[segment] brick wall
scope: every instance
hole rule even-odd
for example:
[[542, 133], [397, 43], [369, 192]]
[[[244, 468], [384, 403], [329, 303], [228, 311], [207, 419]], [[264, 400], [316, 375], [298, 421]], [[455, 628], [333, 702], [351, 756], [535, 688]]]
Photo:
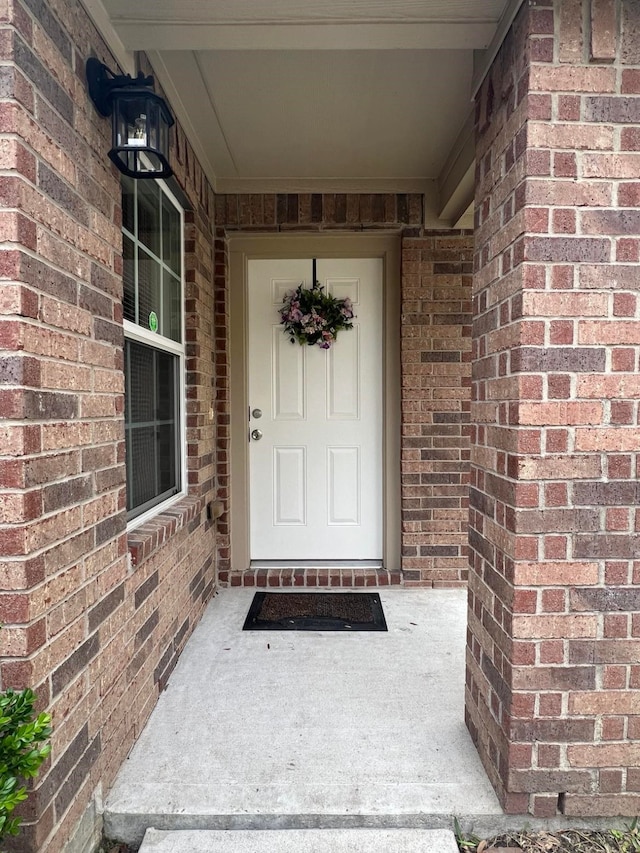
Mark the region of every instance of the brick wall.
[[361, 586], [403, 583], [418, 586], [452, 586], [465, 584], [468, 564], [467, 543], [469, 446], [468, 429], [470, 383], [472, 235], [462, 232], [424, 232], [421, 195], [413, 194], [255, 194], [216, 196], [216, 354], [219, 496], [228, 499], [229, 463], [228, 291], [227, 236], [243, 231], [324, 233], [337, 230], [364, 233], [384, 228], [396, 230], [402, 237], [402, 484], [402, 572], [337, 570], [233, 570], [226, 515], [219, 529], [218, 573], [222, 584], [272, 586]]
[[467, 584], [468, 562], [469, 428], [471, 339], [471, 296], [473, 237], [468, 234], [445, 233], [403, 239], [402, 264], [402, 383], [403, 388], [402, 519], [403, 528], [402, 561], [405, 586], [454, 586]]
[[172, 157], [178, 179], [191, 203], [186, 234], [189, 497], [163, 516], [127, 537], [125, 527], [120, 179], [106, 155], [110, 145], [110, 123], [98, 115], [85, 93], [84, 62], [90, 53], [116, 67], [78, 3], [8, 0], [0, 10], [0, 112], [2, 125], [0, 195], [0, 412], [0, 622], [1, 687], [35, 687], [41, 707], [48, 707], [53, 718], [52, 752], [28, 804], [26, 831], [15, 844], [22, 851], [60, 851], [100, 785], [106, 790], [144, 723], [212, 589], [214, 580], [213, 533], [204, 508], [214, 493], [214, 435], [208, 412], [212, 404], [212, 266], [213, 196], [179, 128]]
[[474, 331], [470, 605], [466, 720], [506, 811], [542, 815], [634, 815], [640, 808], [639, 738], [637, 692], [640, 682], [640, 550], [637, 475], [640, 328], [637, 290], [640, 271], [640, 198], [637, 192], [640, 158], [640, 9], [637, 3], [538, 0], [524, 6], [478, 97], [476, 272], [474, 282]]

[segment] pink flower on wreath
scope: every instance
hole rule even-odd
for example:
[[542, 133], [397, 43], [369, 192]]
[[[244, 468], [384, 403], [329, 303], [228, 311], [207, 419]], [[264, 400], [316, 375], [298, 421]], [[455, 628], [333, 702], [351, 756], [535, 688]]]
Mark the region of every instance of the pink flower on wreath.
[[317, 312], [315, 308], [312, 308], [311, 315], [311, 319], [316, 328], [320, 329], [326, 326], [326, 320], [319, 314]]
[[343, 307], [341, 309], [341, 314], [347, 319], [352, 319], [354, 315], [353, 310], [352, 303], [349, 298], [345, 298]]

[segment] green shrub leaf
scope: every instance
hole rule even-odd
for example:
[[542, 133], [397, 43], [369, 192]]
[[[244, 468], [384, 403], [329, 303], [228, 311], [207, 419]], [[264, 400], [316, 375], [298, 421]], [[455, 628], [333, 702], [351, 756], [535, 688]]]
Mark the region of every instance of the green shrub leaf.
[[41, 764], [51, 752], [50, 743], [42, 744], [51, 736], [50, 716], [44, 712], [34, 716], [35, 695], [31, 689], [16, 692], [11, 689], [0, 695], [0, 840], [10, 835], [18, 835], [21, 819], [10, 815], [18, 804], [26, 799], [28, 795], [25, 786], [18, 787], [18, 781], [35, 777]]

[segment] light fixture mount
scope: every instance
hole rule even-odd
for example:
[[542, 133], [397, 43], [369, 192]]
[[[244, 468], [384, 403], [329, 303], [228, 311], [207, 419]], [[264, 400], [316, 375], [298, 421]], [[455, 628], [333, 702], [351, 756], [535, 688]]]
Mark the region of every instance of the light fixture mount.
[[172, 172], [169, 162], [169, 129], [175, 122], [165, 101], [153, 91], [154, 78], [139, 72], [135, 78], [130, 75], [117, 75], [96, 58], [90, 57], [86, 64], [86, 75], [89, 94], [99, 114], [105, 117], [112, 116], [112, 147], [108, 155], [120, 171], [132, 178], [165, 178], [171, 176]]
[[131, 87], [133, 86], [145, 89], [154, 86], [154, 79], [152, 75], [146, 76], [141, 71], [134, 79], [130, 74], [116, 75], [105, 65], [96, 58], [92, 57], [87, 60], [86, 67], [86, 76], [89, 94], [97, 110], [102, 116], [107, 117], [112, 114], [112, 94], [115, 89]]

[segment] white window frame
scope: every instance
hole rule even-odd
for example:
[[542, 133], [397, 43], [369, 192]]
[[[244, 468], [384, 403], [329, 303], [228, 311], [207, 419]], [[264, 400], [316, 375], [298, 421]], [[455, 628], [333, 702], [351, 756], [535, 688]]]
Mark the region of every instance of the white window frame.
[[[184, 210], [175, 196], [163, 180], [155, 180], [161, 191], [178, 211], [180, 219], [180, 250], [181, 264], [180, 287], [181, 323], [181, 344], [149, 330], [129, 320], [123, 319], [124, 337], [137, 343], [145, 344], [155, 349], [167, 352], [178, 357], [178, 385], [177, 389], [179, 410], [178, 426], [180, 491], [127, 522], [127, 533], [168, 509], [188, 494], [188, 482], [186, 432], [186, 329], [185, 306], [185, 255]], [[137, 237], [127, 230], [123, 224], [121, 231], [137, 246], [139, 241]], [[134, 259], [137, 280], [137, 250]], [[137, 194], [136, 196], [136, 221], [137, 219]]]

